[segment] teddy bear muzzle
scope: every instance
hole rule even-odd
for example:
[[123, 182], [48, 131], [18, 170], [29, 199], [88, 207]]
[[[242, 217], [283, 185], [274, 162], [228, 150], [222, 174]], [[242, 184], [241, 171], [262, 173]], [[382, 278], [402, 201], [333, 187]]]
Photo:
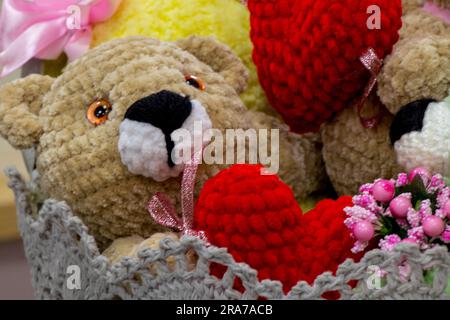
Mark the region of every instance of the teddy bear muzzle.
[[122, 162], [132, 174], [141, 175], [160, 182], [180, 175], [187, 160], [189, 160], [196, 146], [195, 141], [199, 141], [202, 146], [210, 142], [203, 138], [204, 132], [212, 127], [211, 121], [206, 110], [200, 102], [174, 92], [164, 90], [138, 100], [129, 107], [120, 126], [120, 133], [118, 146]]
[[417, 167], [423, 167], [431, 172], [445, 175], [449, 175], [450, 139], [450, 103], [447, 101], [437, 102], [433, 99], [421, 99], [403, 106], [395, 116], [390, 129], [390, 138], [395, 150], [398, 163], [407, 170], [411, 170]]

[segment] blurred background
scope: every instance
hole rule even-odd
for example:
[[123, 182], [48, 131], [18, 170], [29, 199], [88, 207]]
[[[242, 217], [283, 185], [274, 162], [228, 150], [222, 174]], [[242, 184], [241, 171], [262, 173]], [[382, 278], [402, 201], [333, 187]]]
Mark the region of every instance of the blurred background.
[[[9, 299], [32, 299], [33, 295], [30, 278], [29, 270], [25, 259], [22, 245], [17, 228], [14, 197], [12, 192], [7, 186], [7, 179], [3, 172], [6, 167], [15, 166], [23, 175], [27, 175], [20, 151], [15, 150], [4, 140], [0, 138], [0, 300]], [[0, 85], [13, 80], [20, 76], [20, 71], [18, 71], [7, 77], [0, 79]]]

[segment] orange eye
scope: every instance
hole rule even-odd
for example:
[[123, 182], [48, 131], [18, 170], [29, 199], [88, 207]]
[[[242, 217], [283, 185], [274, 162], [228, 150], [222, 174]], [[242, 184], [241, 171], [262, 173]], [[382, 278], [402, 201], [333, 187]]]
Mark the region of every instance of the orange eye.
[[202, 91], [203, 91], [207, 88], [206, 87], [203, 81], [199, 78], [195, 76], [191, 75], [186, 75], [185, 78], [186, 83]]
[[87, 111], [87, 117], [89, 121], [93, 124], [97, 126], [102, 124], [108, 120], [108, 116], [112, 109], [111, 105], [107, 100], [103, 99], [99, 99], [92, 103], [89, 107]]

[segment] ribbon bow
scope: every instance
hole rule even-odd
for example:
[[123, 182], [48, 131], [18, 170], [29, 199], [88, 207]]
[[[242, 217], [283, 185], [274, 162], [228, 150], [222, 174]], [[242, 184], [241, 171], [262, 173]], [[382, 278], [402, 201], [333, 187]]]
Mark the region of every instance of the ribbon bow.
[[109, 19], [117, 9], [122, 0], [3, 0], [3, 5], [0, 17], [0, 66], [1, 70], [0, 77], [3, 77], [22, 66], [28, 61], [34, 58], [51, 60], [57, 58], [61, 53], [66, 52], [70, 62], [79, 57], [88, 50], [92, 36], [92, 25]]
[[156, 193], [149, 203], [148, 210], [153, 219], [159, 224], [169, 228], [175, 229], [185, 235], [195, 236], [201, 239], [208, 244], [208, 241], [206, 235], [203, 231], [197, 231], [193, 229], [194, 217], [194, 191], [197, 169], [201, 159], [202, 152], [196, 152], [193, 156], [191, 162], [186, 164], [183, 173], [181, 188], [181, 197], [182, 219], [178, 216], [175, 208], [166, 194], [162, 193]]
[[381, 111], [373, 117], [369, 118], [363, 118], [362, 112], [364, 104], [370, 95], [374, 88], [377, 83], [377, 77], [381, 69], [383, 64], [383, 60], [379, 58], [373, 48], [370, 48], [364, 52], [360, 58], [361, 62], [364, 66], [370, 73], [371, 77], [367, 85], [364, 90], [363, 94], [357, 103], [357, 111], [362, 125], [366, 128], [373, 128], [377, 126], [380, 122], [383, 116], [383, 112]]

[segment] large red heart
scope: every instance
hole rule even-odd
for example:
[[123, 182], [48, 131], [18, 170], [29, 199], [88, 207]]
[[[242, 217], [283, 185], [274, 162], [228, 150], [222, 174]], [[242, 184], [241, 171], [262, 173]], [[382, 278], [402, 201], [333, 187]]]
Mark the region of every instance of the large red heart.
[[[251, 15], [251, 36], [254, 46], [253, 58], [258, 70], [259, 78], [271, 104], [282, 116], [293, 132], [302, 132], [317, 131], [322, 123], [328, 120], [337, 112], [349, 106], [352, 100], [361, 94], [370, 77], [370, 73], [364, 67], [359, 59], [367, 49], [373, 48], [380, 59], [391, 52], [393, 46], [399, 38], [398, 31], [401, 27], [401, 19], [402, 9], [401, 0], [249, 0], [248, 5]], [[374, 5], [380, 9], [381, 29], [376, 29], [375, 11], [370, 11]]]
[[[261, 166], [251, 165], [235, 165], [221, 172], [206, 182], [201, 192], [195, 208], [194, 229], [203, 230], [211, 243], [219, 247], [227, 248], [237, 262], [245, 262], [258, 271], [259, 280], [269, 279], [282, 281], [284, 292], [288, 291], [301, 279], [309, 282], [324, 271], [335, 271], [338, 265], [348, 257], [355, 257], [350, 251], [353, 245], [348, 230], [343, 223], [345, 218], [344, 207], [351, 204], [351, 197], [345, 197], [336, 201], [330, 200], [323, 201], [312, 211], [304, 216], [290, 188], [274, 175], [261, 175]], [[213, 265], [211, 272], [220, 278], [226, 270], [221, 266]], [[237, 282], [237, 289], [243, 289]]]

